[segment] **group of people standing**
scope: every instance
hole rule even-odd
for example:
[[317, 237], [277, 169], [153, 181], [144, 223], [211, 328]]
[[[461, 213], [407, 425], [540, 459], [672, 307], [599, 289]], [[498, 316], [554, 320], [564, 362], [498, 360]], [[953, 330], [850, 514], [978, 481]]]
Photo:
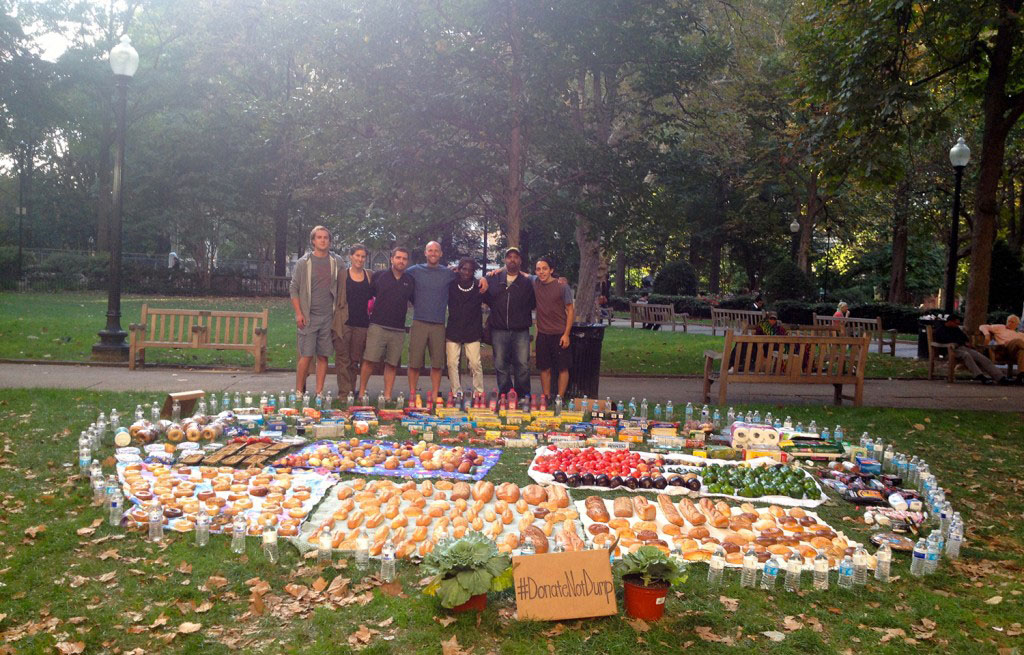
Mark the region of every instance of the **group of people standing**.
[[[574, 318], [572, 290], [563, 278], [555, 278], [552, 259], [543, 256], [535, 262], [535, 276], [523, 273], [520, 249], [512, 247], [505, 252], [504, 267], [478, 279], [475, 259], [462, 258], [454, 269], [441, 264], [443, 253], [439, 243], [433, 240], [424, 247], [425, 263], [409, 266], [410, 251], [402, 246], [392, 249], [389, 269], [374, 273], [366, 268], [368, 249], [360, 243], [349, 247], [349, 263], [331, 252], [332, 235], [328, 229], [319, 225], [310, 232], [310, 251], [296, 262], [289, 292], [296, 319], [298, 355], [296, 390], [305, 391], [311, 365], [315, 363], [316, 395], [323, 393], [330, 356], [334, 354], [339, 395], [364, 395], [376, 365], [383, 364], [384, 396], [390, 400], [405, 343], [407, 309], [412, 306], [407, 373], [410, 394], [417, 393], [420, 371], [429, 361], [431, 400], [439, 395], [446, 363], [451, 391], [462, 389], [459, 368], [461, 357], [466, 355], [474, 393], [484, 393], [481, 342], [492, 344], [498, 391], [504, 394], [513, 388], [520, 397], [531, 393], [529, 355], [532, 326], [537, 326], [535, 354], [544, 396], [564, 395], [568, 382], [570, 332]], [[486, 327], [483, 318], [483, 305], [490, 307]]]

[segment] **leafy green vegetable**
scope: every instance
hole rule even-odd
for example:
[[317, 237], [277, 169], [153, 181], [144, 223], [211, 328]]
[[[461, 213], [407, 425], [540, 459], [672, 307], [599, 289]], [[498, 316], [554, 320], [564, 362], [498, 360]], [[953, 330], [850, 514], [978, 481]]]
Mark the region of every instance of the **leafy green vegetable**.
[[630, 575], [639, 576], [645, 586], [650, 586], [654, 583], [678, 584], [686, 580], [683, 568], [677, 560], [671, 558], [659, 549], [653, 546], [643, 546], [634, 552], [626, 554], [615, 566], [617, 572], [624, 576]]
[[429, 595], [437, 595], [443, 607], [451, 608], [466, 602], [471, 596], [509, 588], [512, 584], [511, 559], [499, 552], [494, 542], [480, 533], [472, 532], [457, 540], [443, 540], [423, 559], [423, 569], [434, 578], [423, 591]]

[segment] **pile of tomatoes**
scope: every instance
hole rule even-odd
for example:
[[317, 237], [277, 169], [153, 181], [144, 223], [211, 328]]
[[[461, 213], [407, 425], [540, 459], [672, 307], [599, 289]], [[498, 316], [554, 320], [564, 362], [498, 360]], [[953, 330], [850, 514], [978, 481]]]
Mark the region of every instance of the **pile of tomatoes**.
[[600, 451], [592, 447], [584, 449], [575, 448], [561, 449], [554, 445], [547, 447], [551, 454], [538, 456], [535, 460], [533, 470], [551, 475], [560, 470], [568, 475], [588, 473], [595, 475], [605, 474], [609, 476], [614, 476], [639, 478], [643, 476], [656, 476], [661, 474], [661, 468], [666, 463], [661, 459], [644, 459], [637, 453], [624, 450]]

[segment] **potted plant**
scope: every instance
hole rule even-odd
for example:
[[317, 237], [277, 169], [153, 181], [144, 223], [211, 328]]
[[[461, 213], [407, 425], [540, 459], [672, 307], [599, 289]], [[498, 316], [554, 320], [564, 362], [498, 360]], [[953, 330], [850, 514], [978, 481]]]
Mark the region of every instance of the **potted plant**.
[[617, 562], [615, 568], [623, 577], [626, 614], [632, 617], [650, 621], [659, 620], [663, 614], [668, 588], [673, 584], [680, 583], [686, 580], [681, 564], [654, 546], [642, 546], [634, 552], [627, 554]]
[[423, 560], [422, 567], [433, 578], [423, 591], [429, 595], [436, 595], [444, 608], [458, 612], [472, 610], [481, 611], [486, 607], [487, 591], [500, 591], [511, 587], [513, 583], [511, 561], [509, 557], [500, 553], [495, 543], [481, 533], [472, 532], [459, 539], [447, 539], [440, 542]]

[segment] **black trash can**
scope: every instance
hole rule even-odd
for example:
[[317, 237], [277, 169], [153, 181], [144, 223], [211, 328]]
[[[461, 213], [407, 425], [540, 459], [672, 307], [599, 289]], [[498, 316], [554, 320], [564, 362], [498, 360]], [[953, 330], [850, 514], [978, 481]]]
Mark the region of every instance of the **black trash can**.
[[574, 324], [570, 333], [571, 345], [571, 357], [569, 371], [569, 382], [566, 394], [567, 398], [577, 398], [585, 395], [592, 399], [598, 398], [599, 388], [601, 354], [605, 325], [599, 324]]

